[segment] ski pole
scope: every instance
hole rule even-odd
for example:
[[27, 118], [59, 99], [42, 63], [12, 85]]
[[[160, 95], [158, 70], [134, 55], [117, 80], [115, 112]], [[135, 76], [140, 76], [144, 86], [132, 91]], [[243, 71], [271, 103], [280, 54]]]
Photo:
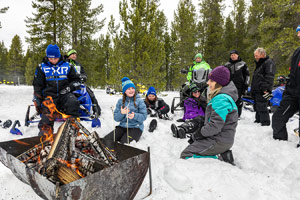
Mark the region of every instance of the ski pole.
[[114, 140], [113, 140], [115, 143], [115, 133], [116, 127], [115, 129], [114, 115], [114, 106], [111, 106], [111, 107], [113, 118], [112, 122], [113, 121], [114, 135]]
[[130, 102], [130, 99], [127, 106], [127, 116], [126, 114], [127, 120], [127, 144], [129, 144], [129, 136], [128, 123], [128, 114], [129, 114], [128, 110]]

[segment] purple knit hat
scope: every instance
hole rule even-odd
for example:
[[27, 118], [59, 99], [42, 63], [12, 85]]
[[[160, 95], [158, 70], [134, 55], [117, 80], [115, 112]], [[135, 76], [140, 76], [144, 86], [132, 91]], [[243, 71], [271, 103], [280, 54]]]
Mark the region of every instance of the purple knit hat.
[[211, 71], [211, 72], [208, 77], [210, 79], [214, 81], [223, 86], [227, 85], [230, 81], [230, 73], [229, 69], [223, 66], [219, 66], [217, 67]]

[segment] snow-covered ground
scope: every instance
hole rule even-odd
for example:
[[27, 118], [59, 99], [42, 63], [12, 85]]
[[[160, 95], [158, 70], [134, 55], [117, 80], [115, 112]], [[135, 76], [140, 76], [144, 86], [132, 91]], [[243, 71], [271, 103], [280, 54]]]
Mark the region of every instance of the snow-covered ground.
[[[172, 138], [170, 127], [172, 123], [181, 124], [175, 121], [182, 116], [182, 112], [178, 111], [172, 116], [174, 121], [158, 120], [158, 128], [152, 133], [147, 132], [151, 117], [145, 121], [145, 129], [139, 142], [130, 145], [147, 151], [147, 147], [151, 146], [151, 156], [153, 187], [152, 195], [145, 199], [162, 200], [168, 199], [207, 200], [219, 199], [230, 200], [295, 200], [300, 198], [300, 149], [295, 148], [299, 138], [293, 134], [293, 129], [298, 126], [298, 117], [291, 118], [287, 125], [289, 134], [289, 141], [285, 142], [272, 140], [272, 127], [262, 127], [254, 122], [254, 113], [245, 109], [237, 128], [235, 143], [232, 149], [237, 167], [215, 159], [192, 159], [184, 160], [179, 158], [181, 151], [188, 145], [187, 140]], [[8, 119], [20, 121], [22, 125], [19, 129], [25, 134], [21, 136], [13, 135], [7, 129], [0, 128], [0, 141], [5, 141], [38, 135], [37, 123], [28, 127], [24, 127], [24, 119], [26, 110], [32, 99], [32, 86], [10, 86], [0, 85], [0, 120], [4, 121]], [[30, 187], [22, 182], [13, 175], [11, 171], [0, 163], [0, 199], [12, 199], [16, 200], [31, 199], [40, 199]], [[94, 90], [96, 96], [102, 109], [101, 123], [103, 127], [94, 129], [102, 137], [112, 130], [114, 125], [118, 125], [113, 120], [111, 108], [121, 96], [117, 95], [111, 96], [106, 94], [104, 90]], [[142, 199], [149, 191], [149, 179], [147, 175], [135, 199]], [[178, 96], [178, 92], [163, 92], [163, 98], [170, 106], [174, 96]], [[90, 125], [86, 122], [82, 123], [91, 131]], [[60, 125], [56, 122], [55, 129]]]

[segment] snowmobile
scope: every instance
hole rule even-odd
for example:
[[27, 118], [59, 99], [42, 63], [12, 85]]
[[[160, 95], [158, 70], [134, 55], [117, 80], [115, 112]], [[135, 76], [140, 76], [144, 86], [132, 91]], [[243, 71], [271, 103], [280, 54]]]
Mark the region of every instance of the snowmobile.
[[[279, 106], [282, 99], [283, 93], [285, 89], [285, 85], [287, 80], [286, 76], [280, 75], [277, 79], [278, 84], [275, 85], [273, 90], [272, 91], [272, 97], [269, 101], [269, 107], [270, 112], [274, 113]], [[243, 98], [241, 98], [244, 103], [244, 108], [249, 110], [254, 111], [253, 107], [254, 103], [254, 101], [250, 94], [251, 88], [252, 87], [249, 87], [246, 94], [241, 97]]]
[[[99, 118], [93, 114], [92, 113], [92, 108], [93, 106], [91, 98], [87, 91], [85, 84], [81, 83], [80, 87], [81, 88], [73, 92], [79, 101], [80, 103], [80, 107], [79, 112], [80, 116], [80, 120], [85, 121], [90, 121], [92, 122], [91, 126], [94, 127], [101, 127], [101, 123]], [[38, 123], [40, 120], [41, 115], [37, 112], [35, 112], [31, 117], [30, 114], [30, 109], [35, 105], [28, 105], [28, 106], [25, 118], [25, 126], [27, 126], [27, 127], [32, 123]], [[63, 121], [63, 119], [57, 117], [56, 121]], [[61, 111], [58, 112], [63, 114]]]
[[[191, 83], [195, 83], [200, 89], [201, 95], [205, 94], [204, 95], [206, 96], [207, 89], [207, 85], [206, 83], [208, 80], [208, 75], [211, 71], [211, 69], [207, 70], [206, 70], [202, 68], [201, 69], [195, 70], [192, 73], [192, 78], [190, 82], [187, 82], [183, 84], [181, 89], [180, 92], [180, 97], [174, 97], [172, 101], [171, 109], [171, 113], [174, 114], [174, 111], [181, 110], [183, 110], [184, 104], [184, 100], [192, 96], [192, 92], [190, 91], [189, 86]], [[181, 72], [182, 74], [186, 74], [189, 72], [185, 69], [182, 69]], [[179, 102], [175, 102], [179, 100]]]

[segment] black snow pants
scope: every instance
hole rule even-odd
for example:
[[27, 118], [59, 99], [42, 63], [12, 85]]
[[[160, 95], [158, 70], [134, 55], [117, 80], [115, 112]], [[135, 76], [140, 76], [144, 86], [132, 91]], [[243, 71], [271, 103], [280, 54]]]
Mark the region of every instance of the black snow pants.
[[[65, 114], [70, 115], [74, 117], [79, 117], [79, 102], [73, 93], [67, 93], [67, 94], [59, 96], [58, 98], [53, 99], [54, 103], [55, 104], [57, 109], [62, 111]], [[45, 134], [43, 133], [53, 133], [53, 127], [55, 119], [56, 118], [50, 118], [48, 114], [49, 114], [48, 110], [46, 109], [42, 109], [44, 110], [42, 114], [41, 119], [38, 125], [38, 127], [40, 130], [39, 135], [41, 136]]]
[[[288, 136], [286, 126], [287, 121], [288, 123], [289, 118], [293, 116], [298, 110], [299, 112], [300, 102], [300, 98], [286, 94], [287, 95], [284, 95], [279, 107], [278, 108], [275, 112], [272, 117], [272, 121], [273, 137], [275, 139], [284, 140], [288, 140]], [[299, 124], [300, 126], [300, 122], [299, 120]]]
[[[114, 131], [112, 131], [103, 138], [109, 140], [114, 141], [114, 136], [115, 138], [115, 141], [118, 141], [123, 144], [126, 143], [127, 143], [127, 128], [121, 127], [119, 126], [118, 125]], [[142, 134], [142, 133], [141, 129], [137, 128], [128, 128], [128, 133], [129, 143], [134, 140], [137, 142], [138, 142]], [[115, 130], [115, 133], [114, 132]], [[115, 136], [114, 135], [115, 134]]]
[[256, 113], [255, 117], [255, 121], [262, 124], [263, 125], [270, 125], [270, 120], [269, 111], [267, 107], [268, 105], [268, 101], [264, 98], [263, 98], [262, 94], [258, 93], [253, 93], [252, 96], [254, 100], [254, 109]]

